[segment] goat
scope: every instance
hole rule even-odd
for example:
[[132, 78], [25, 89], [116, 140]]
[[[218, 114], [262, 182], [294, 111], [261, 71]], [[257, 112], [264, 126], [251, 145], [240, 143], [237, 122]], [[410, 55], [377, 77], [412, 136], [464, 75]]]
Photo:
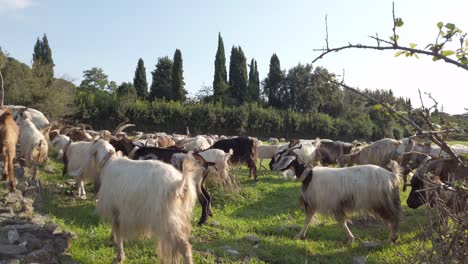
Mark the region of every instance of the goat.
[[260, 167], [265, 167], [262, 165], [263, 159], [271, 159], [280, 148], [282, 146], [287, 146], [287, 144], [282, 144], [284, 145], [262, 145], [257, 147], [257, 157], [260, 161]]
[[37, 179], [38, 169], [39, 165], [47, 162], [48, 158], [48, 144], [44, 136], [36, 127], [32, 121], [30, 113], [27, 111], [23, 111], [20, 115], [18, 119], [20, 120], [19, 146], [21, 155], [26, 161], [26, 165], [31, 171], [33, 181]]
[[[62, 173], [63, 176], [68, 172], [69, 175], [76, 178], [77, 184], [77, 197], [82, 199], [86, 199], [86, 192], [84, 186], [84, 180], [88, 179], [93, 181], [96, 192], [98, 190], [100, 185], [98, 176], [95, 172], [94, 168], [97, 164], [92, 163], [87, 166], [88, 170], [80, 170], [81, 167], [84, 167], [84, 163], [86, 162], [88, 154], [94, 142], [85, 141], [75, 142], [70, 141], [64, 149], [63, 161], [64, 165]], [[111, 146], [109, 150], [115, 151], [115, 149]]]
[[54, 136], [52, 140], [51, 138], [50, 144], [55, 150], [57, 153], [57, 159], [61, 160], [63, 157], [63, 153], [65, 148], [70, 141], [70, 139], [68, 136], [64, 135], [59, 135], [55, 137]]
[[358, 165], [370, 164], [377, 165], [381, 167], [389, 169], [387, 166], [392, 158], [398, 153], [397, 149], [401, 148], [402, 141], [386, 138], [375, 142], [372, 144], [365, 147], [358, 152], [351, 154], [342, 155], [338, 157], [338, 162], [341, 168], [347, 165], [359, 164]]
[[2, 180], [9, 180], [9, 188], [12, 193], [16, 190], [16, 182], [14, 174], [14, 166], [13, 161], [16, 155], [16, 144], [18, 140], [19, 129], [13, 118], [12, 114], [10, 109], [2, 107], [4, 111], [0, 116], [0, 142], [2, 146], [1, 150], [1, 154], [3, 158], [4, 166], [2, 174]]
[[[411, 179], [411, 190], [407, 200], [408, 207], [415, 209], [428, 201], [430, 205], [434, 205], [434, 197], [436, 194], [438, 188], [432, 188], [432, 187], [441, 185], [451, 181], [452, 176], [455, 172], [457, 168], [457, 164], [456, 160], [450, 159], [431, 160], [428, 156], [421, 164], [416, 171], [415, 174]], [[448, 202], [449, 206], [452, 201], [448, 198]], [[422, 193], [426, 188], [431, 189]]]
[[87, 158], [94, 162], [87, 162], [83, 165], [93, 163], [99, 165], [95, 167], [95, 173], [100, 176], [102, 183], [98, 195], [96, 210], [102, 220], [111, 222], [112, 226], [111, 234], [116, 246], [116, 257], [113, 263], [123, 263], [125, 256], [123, 245], [123, 240], [132, 240], [143, 236], [152, 238], [157, 246], [158, 255], [163, 263], [179, 263], [180, 254], [182, 254], [185, 263], [193, 263], [191, 246], [189, 240], [191, 229], [191, 219], [196, 197], [195, 184], [208, 169], [207, 163], [197, 154], [190, 155], [183, 165], [183, 173], [179, 172], [171, 165], [155, 160], [137, 161], [122, 157], [115, 157], [109, 143], [98, 139], [91, 148]]
[[249, 178], [254, 174], [254, 180], [257, 181], [257, 169], [256, 165], [257, 153], [257, 149], [258, 141], [250, 138], [244, 137], [239, 137], [237, 138], [225, 139], [215, 142], [211, 148], [214, 149], [220, 149], [227, 153], [232, 149], [233, 150], [233, 154], [230, 159], [230, 163], [234, 164], [245, 163], [249, 168]]
[[31, 108], [23, 106], [7, 105], [4, 107], [9, 108], [13, 116], [13, 118], [17, 123], [18, 126], [19, 124], [19, 119], [20, 115], [24, 112], [28, 112], [31, 116], [31, 120], [34, 124], [38, 130], [42, 131], [49, 127], [50, 123], [43, 113], [38, 110]]
[[418, 167], [429, 155], [423, 153], [415, 152], [404, 152], [406, 153], [401, 153], [396, 156], [394, 160], [398, 162], [400, 166], [403, 170], [401, 174], [403, 178], [403, 191], [405, 192], [408, 186], [407, 179], [410, 172]]
[[[182, 169], [182, 161], [190, 154], [187, 151], [178, 149], [169, 149], [154, 147], [141, 147], [135, 151], [131, 158], [137, 160], [147, 160], [151, 159], [155, 160], [159, 160], [166, 163], [171, 164], [175, 167], [180, 170]], [[200, 181], [196, 181], [197, 187], [197, 196], [202, 208], [202, 214], [198, 224], [199, 225], [205, 224], [208, 217], [213, 215], [211, 207], [211, 196], [206, 187], [206, 180], [209, 174], [204, 174]], [[227, 177], [227, 161], [232, 154], [232, 151], [226, 155], [224, 151], [216, 149], [197, 153], [202, 157], [211, 165], [214, 165], [218, 172], [221, 172], [222, 177]]]
[[312, 167], [302, 162], [298, 156], [290, 149], [276, 157], [276, 161], [272, 165], [272, 170], [281, 171], [289, 169], [293, 170], [298, 180], [302, 182], [300, 201], [304, 206], [306, 216], [304, 225], [300, 232], [296, 235], [295, 239], [304, 239], [309, 223], [316, 212], [327, 215], [332, 214], [348, 236], [348, 241], [352, 242], [354, 238], [346, 223], [346, 213], [351, 212], [371, 213], [379, 216], [386, 221], [390, 230], [389, 238], [392, 242], [396, 241], [400, 210], [399, 185], [399, 167], [395, 161], [391, 161], [389, 165], [392, 169], [392, 173], [376, 165], [363, 165], [347, 168]]
[[318, 149], [318, 153], [320, 157], [320, 162], [324, 165], [336, 164], [337, 163], [337, 159], [340, 155], [349, 154], [350, 154], [351, 150], [353, 147], [353, 145], [349, 143], [338, 141], [325, 141], [321, 140], [321, 143], [319, 148]]

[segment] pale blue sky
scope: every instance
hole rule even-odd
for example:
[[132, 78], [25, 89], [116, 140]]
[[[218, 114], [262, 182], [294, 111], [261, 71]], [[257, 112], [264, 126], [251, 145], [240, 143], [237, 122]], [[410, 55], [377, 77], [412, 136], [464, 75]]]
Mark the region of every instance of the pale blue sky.
[[[66, 76], [79, 85], [82, 78], [82, 72], [93, 67], [101, 67], [111, 80], [118, 82], [132, 81], [138, 58], [144, 58], [149, 84], [158, 57], [167, 56], [172, 57], [176, 47], [182, 51], [186, 88], [192, 96], [205, 84], [212, 85], [218, 31], [222, 33], [228, 62], [232, 45], [240, 45], [249, 60], [254, 57], [258, 62], [261, 80], [267, 75], [271, 55], [277, 52], [283, 69], [288, 69], [298, 64], [311, 62], [319, 53], [312, 50], [324, 46], [325, 29], [324, 18], [328, 13], [329, 42], [331, 47], [351, 43], [374, 44], [367, 36], [377, 33], [382, 37], [390, 36], [392, 24], [391, 0], [352, 0], [306, 1], [284, 0], [256, 1], [252, 0], [168, 1], [98, 1], [0, 0], [0, 19], [2, 27], [0, 46], [20, 61], [31, 64], [33, 47], [38, 36], [47, 34], [53, 54], [56, 77]], [[453, 114], [462, 113], [464, 108], [468, 108], [468, 72], [441, 62], [433, 63], [430, 59], [394, 58], [391, 52], [349, 50], [329, 55], [314, 64], [340, 74], [345, 69], [345, 82], [355, 87], [392, 89], [397, 96], [411, 97], [414, 107], [419, 105], [417, 88], [430, 92], [444, 105], [444, 110]], [[468, 0], [401, 0], [395, 1], [397, 17], [402, 17], [406, 24], [400, 30], [400, 43], [418, 43], [421, 48], [436, 38], [436, 23], [440, 21], [454, 23], [463, 30], [468, 31]]]

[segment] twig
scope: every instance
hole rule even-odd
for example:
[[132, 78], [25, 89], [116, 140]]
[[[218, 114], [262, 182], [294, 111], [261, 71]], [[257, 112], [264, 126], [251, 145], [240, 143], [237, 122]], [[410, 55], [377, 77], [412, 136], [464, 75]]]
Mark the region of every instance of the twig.
[[317, 57], [311, 62], [313, 63], [322, 58], [326, 55], [332, 52], [337, 52], [346, 49], [355, 48], [362, 49], [385, 50], [399, 50], [408, 51], [412, 53], [425, 54], [423, 55], [433, 56], [446, 62], [467, 70], [468, 70], [468, 65], [461, 64], [457, 61], [450, 58], [444, 56], [436, 52], [417, 49], [399, 46], [375, 46], [363, 45], [359, 44], [355, 45], [348, 43], [349, 45], [336, 48], [326, 49], [327, 50], [321, 49], [314, 49], [314, 51], [320, 51], [324, 52]]
[[326, 34], [326, 39], [325, 37], [326, 45], [326, 49], [329, 50], [328, 34], [328, 29], [327, 14], [325, 17]]
[[392, 2], [392, 7], [393, 23], [393, 42], [394, 40], [393, 46], [398, 46], [397, 41], [396, 28], [396, 24], [394, 8], [394, 2]]

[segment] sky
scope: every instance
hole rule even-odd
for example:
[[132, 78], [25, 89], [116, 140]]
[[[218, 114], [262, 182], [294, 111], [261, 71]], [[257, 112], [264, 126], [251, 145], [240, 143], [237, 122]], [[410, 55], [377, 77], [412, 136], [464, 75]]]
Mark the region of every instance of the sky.
[[[257, 60], [261, 80], [265, 78], [268, 72], [271, 55], [276, 52], [280, 60], [282, 69], [289, 69], [300, 63], [311, 63], [321, 52], [313, 50], [325, 47], [325, 16], [328, 16], [328, 40], [330, 48], [349, 44], [376, 44], [369, 36], [377, 34], [386, 39], [392, 34], [392, 1], [382, 0], [329, 0], [325, 1], [269, 0], [204, 0], [200, 1], [182, 0], [167, 1], [153, 0], [136, 1], [106, 0], [57, 1], [47, 0], [0, 0], [0, 24], [2, 29], [0, 45], [11, 56], [27, 64], [32, 65], [33, 47], [38, 37], [47, 34], [55, 65], [55, 77], [64, 77], [79, 85], [84, 71], [96, 67], [102, 68], [112, 82], [132, 81], [139, 57], [144, 60], [149, 85], [158, 58], [165, 56], [173, 57], [176, 48], [182, 51], [185, 87], [192, 96], [203, 86], [212, 85], [218, 33], [223, 36], [228, 70], [230, 51], [233, 45], [241, 45], [249, 63], [253, 57]], [[344, 76], [345, 83], [353, 87], [375, 89], [392, 89], [395, 95], [410, 98], [415, 108], [420, 106], [418, 90], [431, 93], [448, 114], [461, 114], [468, 105], [468, 71], [443, 62], [432, 62], [431, 58], [420, 56], [420, 59], [402, 57], [394, 58], [394, 51], [380, 51], [351, 49], [328, 55], [313, 64]], [[396, 17], [401, 17], [405, 23], [398, 31], [400, 44], [416, 43], [420, 49], [435, 41], [438, 22], [451, 22], [464, 31], [468, 31], [468, 0], [400, 0], [395, 2]]]

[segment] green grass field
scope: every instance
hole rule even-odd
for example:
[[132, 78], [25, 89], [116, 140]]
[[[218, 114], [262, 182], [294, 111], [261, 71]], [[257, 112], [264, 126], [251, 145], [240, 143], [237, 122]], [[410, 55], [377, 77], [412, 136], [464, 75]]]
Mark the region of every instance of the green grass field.
[[[353, 256], [367, 256], [367, 263], [407, 263], [407, 259], [401, 256], [413, 256], [417, 250], [417, 246], [421, 244], [422, 231], [421, 226], [425, 226], [424, 207], [413, 211], [406, 206], [407, 193], [401, 192], [402, 214], [399, 232], [400, 237], [396, 244], [387, 243], [388, 231], [382, 221], [370, 218], [354, 217], [350, 229], [357, 238], [353, 244], [345, 243], [345, 235], [332, 218], [319, 216], [316, 223], [310, 226], [305, 240], [293, 240], [303, 223], [304, 215], [298, 204], [300, 183], [284, 180], [272, 171], [259, 170], [259, 183], [247, 178], [248, 173], [245, 168], [234, 168], [231, 172], [238, 176], [241, 186], [240, 191], [234, 192], [221, 188], [211, 187], [214, 217], [208, 219], [208, 224], [200, 227], [195, 225], [200, 215], [200, 207], [197, 202], [192, 221], [194, 225], [191, 241], [194, 251], [195, 263], [351, 263]], [[80, 263], [111, 263], [114, 256], [114, 249], [109, 245], [110, 225], [101, 223], [94, 211], [95, 204], [91, 186], [87, 185], [88, 200], [79, 200], [68, 194], [73, 187], [58, 188], [56, 184], [63, 184], [66, 179], [61, 176], [62, 164], [51, 159], [51, 163], [57, 169], [55, 174], [41, 174], [44, 196], [44, 207], [39, 211], [50, 216], [64, 229], [73, 231], [77, 236], [72, 245], [70, 252], [73, 258]], [[126, 242], [125, 247], [127, 259], [126, 263], [156, 263], [157, 259], [152, 241]], [[261, 239], [260, 245], [255, 246], [243, 237], [253, 235]], [[363, 247], [363, 241], [378, 241], [380, 246], [374, 248]], [[231, 255], [224, 250], [225, 245], [241, 253], [237, 256]], [[206, 252], [214, 252], [216, 257]]]

